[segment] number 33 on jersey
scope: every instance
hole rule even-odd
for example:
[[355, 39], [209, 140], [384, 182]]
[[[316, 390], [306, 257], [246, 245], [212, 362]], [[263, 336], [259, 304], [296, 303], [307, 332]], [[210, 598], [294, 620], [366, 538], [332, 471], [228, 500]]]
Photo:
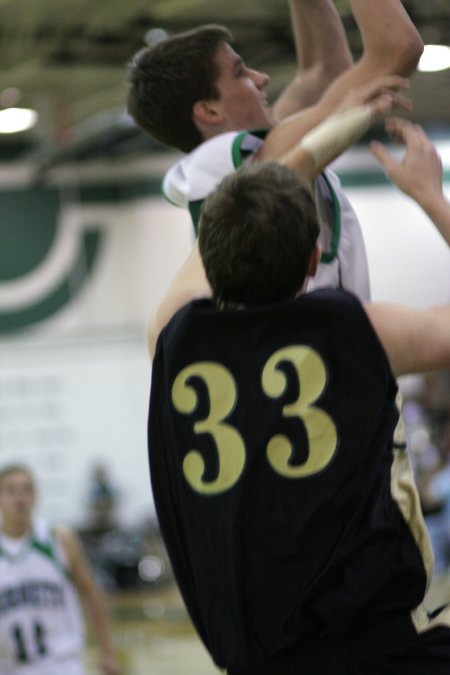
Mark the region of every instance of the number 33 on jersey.
[[[338, 445], [338, 434], [333, 420], [317, 403], [326, 389], [328, 376], [324, 361], [315, 349], [302, 345], [292, 345], [276, 351], [268, 358], [263, 368], [260, 382], [254, 384], [261, 389], [262, 395], [278, 403], [281, 418], [295, 418], [303, 424], [307, 440], [307, 460], [300, 464], [291, 462], [296, 440], [274, 430], [274, 435], [267, 439], [266, 448], [267, 461], [275, 472], [288, 479], [298, 479], [318, 473], [327, 467], [335, 455]], [[246, 438], [228, 421], [236, 406], [240, 405], [238, 385], [233, 374], [220, 363], [213, 361], [200, 361], [191, 364], [179, 372], [174, 381], [171, 392], [172, 404], [179, 413], [191, 417], [193, 430], [201, 447], [201, 434], [208, 434], [213, 441], [217, 455], [218, 467], [214, 480], [206, 480], [204, 476], [208, 461], [208, 452], [203, 453], [196, 449], [190, 449], [185, 456], [182, 467], [185, 479], [194, 490], [203, 495], [219, 494], [231, 488], [237, 483], [245, 469], [247, 453]], [[195, 385], [195, 380], [200, 381], [206, 389], [210, 412], [204, 418], [195, 421], [194, 417], [199, 405], [199, 392]], [[295, 377], [299, 395], [292, 401], [286, 401], [289, 377]], [[281, 368], [282, 364], [291, 364], [288, 372]]]

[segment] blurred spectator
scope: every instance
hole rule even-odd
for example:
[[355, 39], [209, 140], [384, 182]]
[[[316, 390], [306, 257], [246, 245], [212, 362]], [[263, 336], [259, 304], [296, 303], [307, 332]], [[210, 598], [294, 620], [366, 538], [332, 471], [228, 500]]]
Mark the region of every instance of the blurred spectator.
[[79, 600], [83, 603], [100, 649], [102, 672], [106, 675], [119, 675], [119, 669], [113, 650], [105, 601], [102, 593], [94, 581], [78, 538], [71, 530], [60, 528], [51, 529], [46, 523], [32, 518], [36, 495], [34, 480], [28, 468], [20, 465], [11, 465], [0, 471], [0, 512], [2, 519], [0, 534], [0, 673], [11, 675], [84, 675], [83, 661], [84, 635], [82, 616]]
[[98, 532], [110, 530], [115, 527], [115, 510], [118, 493], [110, 478], [107, 467], [103, 464], [99, 462], [94, 468], [89, 489], [88, 497], [89, 507], [89, 528]]

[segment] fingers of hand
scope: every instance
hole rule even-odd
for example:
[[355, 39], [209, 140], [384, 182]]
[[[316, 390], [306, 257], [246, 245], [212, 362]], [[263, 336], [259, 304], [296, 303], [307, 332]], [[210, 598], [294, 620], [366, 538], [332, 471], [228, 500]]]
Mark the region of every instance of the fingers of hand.
[[434, 173], [437, 177], [442, 177], [442, 160], [434, 145], [421, 126], [400, 118], [391, 118], [386, 120], [386, 129], [391, 137], [397, 142], [405, 144], [407, 149], [405, 161], [417, 164], [417, 170], [423, 169], [423, 167], [428, 166], [430, 171]]
[[343, 102], [342, 108], [346, 108], [371, 102], [384, 94], [389, 94], [396, 97], [398, 96], [401, 107], [406, 107], [407, 111], [411, 108], [411, 104], [405, 97], [401, 97], [400, 91], [409, 88], [409, 80], [398, 76], [382, 76], [371, 81], [369, 84], [349, 90]]
[[412, 110], [412, 104], [411, 100], [399, 93], [394, 91], [389, 91], [391, 92], [386, 92], [385, 96], [390, 96], [392, 102], [391, 109], [397, 109], [409, 112]]
[[385, 92], [370, 102], [374, 116], [376, 117], [388, 112], [395, 110], [409, 112], [411, 111], [412, 107], [411, 101], [402, 95], [395, 92]]
[[374, 141], [370, 145], [372, 153], [382, 166], [387, 174], [390, 173], [395, 163], [393, 159], [390, 154], [382, 144]]
[[389, 135], [397, 142], [405, 142], [409, 141], [411, 143], [415, 141], [420, 142], [426, 140], [428, 143], [428, 138], [423, 130], [420, 126], [402, 118], [393, 117], [386, 120], [385, 128]]
[[367, 86], [363, 87], [361, 91], [362, 95], [366, 97], [366, 101], [387, 91], [392, 92], [396, 92], [410, 88], [409, 87], [409, 80], [400, 76], [392, 75], [390, 76], [383, 76], [376, 78], [370, 82]]

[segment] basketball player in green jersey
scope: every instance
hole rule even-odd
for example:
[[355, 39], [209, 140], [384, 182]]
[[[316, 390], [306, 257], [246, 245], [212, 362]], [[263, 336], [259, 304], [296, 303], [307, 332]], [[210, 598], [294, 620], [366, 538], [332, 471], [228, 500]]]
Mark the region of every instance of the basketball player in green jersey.
[[61, 528], [52, 530], [42, 521], [33, 518], [33, 509], [36, 497], [34, 480], [28, 468], [21, 465], [11, 465], [0, 470], [0, 673], [7, 675], [86, 675], [83, 665], [84, 631], [80, 598], [86, 610], [100, 648], [102, 672], [106, 675], [119, 675], [120, 670], [114, 654], [109, 631], [107, 612], [103, 596], [93, 579], [77, 537], [70, 530]]
[[[230, 33], [223, 27], [207, 26], [171, 37], [138, 53], [130, 65], [128, 107], [137, 124], [164, 144], [177, 148], [188, 154], [169, 171], [164, 180], [163, 191], [167, 198], [176, 205], [189, 208], [195, 225], [204, 199], [218, 184], [223, 177], [243, 164], [256, 159], [283, 161], [286, 154], [305, 133], [334, 112], [346, 94], [356, 88], [365, 96], [358, 102], [363, 103], [380, 92], [370, 88], [377, 80], [380, 87], [401, 87], [405, 83], [395, 75], [407, 76], [414, 71], [423, 47], [421, 39], [399, 0], [350, 0], [352, 11], [361, 33], [363, 52], [361, 58], [353, 64], [339, 16], [331, 0], [290, 0], [290, 6], [299, 64], [298, 74], [270, 108], [265, 91], [269, 76], [246, 64], [234, 50]], [[315, 189], [321, 224], [322, 263], [313, 284], [340, 286], [351, 290], [367, 300], [370, 292], [366, 255], [359, 223], [333, 172], [326, 170], [316, 178]]]

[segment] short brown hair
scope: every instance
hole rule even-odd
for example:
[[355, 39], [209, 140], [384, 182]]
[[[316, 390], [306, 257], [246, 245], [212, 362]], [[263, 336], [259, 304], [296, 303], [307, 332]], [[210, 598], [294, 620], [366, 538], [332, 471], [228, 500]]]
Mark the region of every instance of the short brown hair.
[[4, 467], [0, 469], [0, 489], [3, 479], [13, 473], [22, 473], [28, 476], [31, 480], [34, 487], [34, 477], [31, 470], [25, 465], [17, 463], [18, 464], [11, 464]]
[[256, 162], [225, 178], [215, 192], [208, 197], [203, 206], [199, 228], [199, 249], [215, 299], [226, 304], [259, 304], [293, 298], [301, 288], [307, 275], [309, 261], [319, 234], [318, 216], [310, 187], [301, 177], [285, 167], [272, 162]]
[[225, 27], [211, 24], [172, 36], [150, 47], [146, 47], [137, 52], [129, 65], [128, 78], [130, 84], [127, 103], [129, 113], [134, 119], [137, 125], [150, 134], [159, 142], [189, 153], [204, 140], [193, 120], [193, 107], [196, 102], [202, 100], [216, 100], [219, 94], [215, 84], [219, 75], [215, 57], [219, 43], [231, 41], [231, 34]]

